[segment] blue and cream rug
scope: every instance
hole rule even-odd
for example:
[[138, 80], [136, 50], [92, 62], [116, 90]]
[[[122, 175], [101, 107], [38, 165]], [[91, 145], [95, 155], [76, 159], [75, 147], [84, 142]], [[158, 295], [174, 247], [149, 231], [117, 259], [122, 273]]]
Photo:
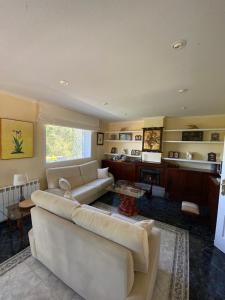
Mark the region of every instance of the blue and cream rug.
[[[29, 247], [11, 258], [0, 265], [0, 300], [12, 300], [43, 300], [47, 299], [56, 300], [84, 300], [67, 286], [38, 261], [31, 256]], [[155, 225], [161, 229], [161, 245], [159, 267], [155, 288], [152, 300], [189, 300], [189, 238], [188, 231], [156, 221]], [[108, 205], [97, 201], [94, 206], [117, 213], [117, 208]], [[139, 215], [133, 219], [138, 220], [147, 219]]]

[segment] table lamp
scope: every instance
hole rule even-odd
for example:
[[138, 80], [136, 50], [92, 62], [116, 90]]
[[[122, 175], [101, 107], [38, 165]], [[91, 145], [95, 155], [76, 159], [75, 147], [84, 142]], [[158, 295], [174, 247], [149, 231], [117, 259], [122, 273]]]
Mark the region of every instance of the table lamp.
[[16, 186], [20, 186], [20, 196], [19, 201], [21, 201], [25, 200], [23, 193], [23, 185], [25, 185], [27, 183], [28, 179], [27, 175], [25, 174], [15, 174], [13, 180], [13, 185]]

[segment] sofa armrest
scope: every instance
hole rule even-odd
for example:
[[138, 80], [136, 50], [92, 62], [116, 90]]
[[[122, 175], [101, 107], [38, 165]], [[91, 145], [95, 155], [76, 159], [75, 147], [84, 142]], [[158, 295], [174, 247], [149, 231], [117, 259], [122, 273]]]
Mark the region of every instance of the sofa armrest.
[[114, 175], [112, 173], [108, 172], [109, 176], [109, 177], [113, 178], [113, 182], [115, 182]]

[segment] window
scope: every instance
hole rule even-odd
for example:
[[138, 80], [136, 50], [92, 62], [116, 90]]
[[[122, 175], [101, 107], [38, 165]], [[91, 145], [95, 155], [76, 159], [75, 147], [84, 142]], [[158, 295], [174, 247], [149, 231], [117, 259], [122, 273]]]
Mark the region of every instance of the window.
[[72, 128], [52, 125], [46, 125], [46, 162], [48, 163], [61, 161], [78, 159], [87, 158], [91, 157], [91, 139], [92, 131], [88, 130]]

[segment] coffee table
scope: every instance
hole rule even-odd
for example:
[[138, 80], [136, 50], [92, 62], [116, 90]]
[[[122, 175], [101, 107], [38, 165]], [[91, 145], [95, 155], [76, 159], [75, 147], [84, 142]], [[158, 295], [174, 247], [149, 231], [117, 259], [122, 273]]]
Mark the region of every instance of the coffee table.
[[120, 196], [121, 202], [119, 209], [120, 213], [125, 215], [128, 216], [133, 216], [137, 214], [138, 214], [137, 201], [137, 199], [143, 196], [146, 191], [140, 188], [136, 187], [135, 187], [134, 183], [133, 183], [126, 181], [120, 180], [122, 181], [118, 181], [113, 185], [107, 188], [107, 191], [110, 191], [116, 193]]

